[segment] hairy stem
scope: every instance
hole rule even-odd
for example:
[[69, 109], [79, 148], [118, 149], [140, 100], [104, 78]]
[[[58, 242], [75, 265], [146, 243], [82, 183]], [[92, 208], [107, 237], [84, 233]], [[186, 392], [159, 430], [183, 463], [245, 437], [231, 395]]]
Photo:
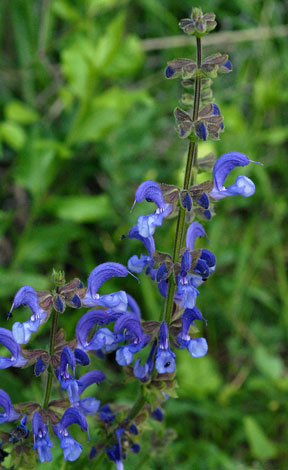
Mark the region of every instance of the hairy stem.
[[[50, 357], [50, 359], [54, 352], [56, 333], [57, 329], [58, 313], [55, 309], [53, 312], [52, 319], [52, 325], [50, 337], [50, 345], [49, 349]], [[44, 399], [43, 406], [44, 409], [47, 409], [50, 397], [52, 386], [53, 375], [53, 371], [51, 363], [48, 369], [48, 374]]]
[[[197, 176], [197, 143], [190, 141], [188, 151], [185, 172], [183, 188], [186, 191], [189, 187], [191, 182], [195, 185]], [[195, 83], [193, 111], [193, 121], [197, 120], [199, 111], [201, 94], [201, 69], [200, 69], [202, 60], [201, 45], [201, 39], [197, 37], [196, 39], [197, 51], [197, 73]], [[185, 215], [186, 211], [180, 205], [177, 221], [176, 231], [173, 254], [173, 262], [176, 263], [179, 259], [180, 251], [182, 246], [185, 224]], [[176, 285], [173, 273], [170, 277], [169, 282], [168, 292], [165, 304], [163, 318], [169, 326], [173, 308], [174, 294]]]

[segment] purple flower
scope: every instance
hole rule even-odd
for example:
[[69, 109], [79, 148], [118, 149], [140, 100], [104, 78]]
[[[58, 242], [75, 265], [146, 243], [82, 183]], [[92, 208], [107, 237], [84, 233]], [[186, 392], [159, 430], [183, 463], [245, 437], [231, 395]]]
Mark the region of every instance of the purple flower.
[[138, 226], [133, 226], [130, 230], [128, 234], [128, 238], [135, 238], [141, 241], [144, 245], [148, 252], [148, 256], [141, 254], [139, 259], [137, 255], [133, 255], [128, 261], [128, 267], [130, 271], [140, 274], [143, 270], [145, 266], [152, 269], [154, 262], [153, 257], [153, 253], [155, 250], [155, 245], [154, 240], [152, 235], [147, 237], [143, 237], [139, 232]]
[[160, 188], [158, 184], [153, 181], [149, 180], [142, 183], [138, 188], [136, 192], [134, 206], [136, 202], [139, 203], [145, 199], [149, 202], [154, 202], [158, 207], [154, 213], [147, 215], [143, 215], [138, 218], [137, 224], [139, 235], [145, 238], [147, 238], [153, 235], [155, 231], [156, 226], [161, 226], [164, 218], [170, 214], [172, 210], [172, 205], [165, 202]]
[[198, 358], [207, 354], [208, 348], [207, 342], [205, 338], [197, 338], [193, 339], [188, 335], [189, 329], [191, 324], [193, 324], [195, 320], [202, 320], [203, 318], [201, 313], [198, 308], [194, 307], [193, 309], [185, 309], [182, 320], [182, 328], [181, 333], [177, 336], [177, 340], [180, 348], [187, 348], [192, 357]]
[[199, 295], [199, 291], [195, 287], [193, 274], [187, 271], [189, 271], [191, 267], [191, 257], [190, 253], [187, 249], [182, 257], [181, 262], [181, 271], [178, 275], [176, 280], [177, 282], [176, 300], [180, 299], [181, 304], [186, 308], [191, 308], [195, 307], [197, 295]]
[[186, 248], [193, 252], [194, 248], [194, 245], [196, 238], [201, 236], [202, 237], [206, 236], [206, 232], [202, 226], [199, 222], [195, 221], [190, 224], [187, 231], [186, 238]]
[[155, 419], [157, 421], [162, 422], [164, 418], [164, 416], [163, 412], [160, 408], [156, 408], [152, 413], [151, 415], [153, 419]]
[[16, 293], [9, 315], [10, 317], [13, 308], [17, 308], [22, 305], [26, 305], [32, 310], [32, 315], [29, 320], [23, 323], [15, 322], [12, 328], [13, 335], [15, 340], [18, 344], [27, 344], [30, 339], [32, 333], [36, 332], [41, 324], [42, 324], [47, 320], [48, 312], [47, 310], [43, 310], [39, 305], [38, 298], [36, 293], [34, 289], [30, 286], [24, 286]]
[[0, 389], [0, 409], [3, 409], [3, 412], [0, 412], [0, 424], [4, 423], [5, 422], [9, 422], [17, 420], [19, 418], [20, 414], [15, 412], [13, 408], [11, 400], [9, 396], [4, 390]]
[[226, 187], [224, 185], [227, 176], [236, 166], [247, 166], [250, 162], [249, 158], [244, 154], [236, 152], [232, 152], [222, 155], [216, 162], [213, 169], [213, 178], [214, 186], [212, 190], [209, 194], [214, 200], [219, 200], [229, 196], [240, 195], [244, 197], [251, 197], [255, 192], [255, 184], [248, 177], [241, 175], [237, 177], [235, 183], [230, 186]]
[[169, 336], [168, 329], [167, 325], [165, 321], [163, 321], [160, 328], [160, 338], [159, 345], [157, 349], [155, 366], [159, 374], [167, 373], [171, 373], [175, 371], [176, 366], [175, 361], [176, 355], [170, 350], [169, 345]]
[[[69, 397], [70, 403], [78, 402], [80, 398], [78, 383], [74, 376], [75, 374], [75, 369], [76, 363], [74, 354], [72, 350], [67, 346], [65, 346], [61, 353], [60, 366], [56, 370], [56, 375], [60, 384], [62, 389], [67, 391]], [[70, 366], [73, 376], [68, 371], [68, 367]]]
[[[106, 376], [102, 371], [98, 370], [93, 370], [83, 375], [78, 381], [78, 385], [79, 395], [80, 395], [84, 392], [86, 388], [95, 383], [98, 384], [105, 380]], [[78, 407], [81, 412], [85, 415], [92, 415], [97, 412], [100, 405], [100, 401], [93, 397], [87, 397], [79, 400], [72, 405]]]
[[10, 351], [12, 357], [0, 356], [0, 369], [4, 369], [10, 367], [23, 367], [27, 363], [27, 359], [24, 358], [21, 353], [21, 349], [19, 345], [15, 340], [10, 330], [5, 329], [0, 327], [0, 344], [1, 344]]
[[[196, 264], [193, 268], [194, 274], [188, 273], [188, 276], [194, 287], [199, 287], [208, 276], [215, 270], [216, 264], [216, 260], [214, 254], [210, 251], [202, 248], [200, 256]], [[186, 239], [186, 248], [191, 251], [195, 250], [194, 249], [194, 245], [196, 238], [206, 236], [206, 232], [202, 226], [199, 222], [192, 222], [187, 230]], [[193, 306], [184, 305], [185, 308], [193, 308]]]
[[123, 427], [118, 429], [116, 431], [116, 435], [117, 443], [113, 445], [112, 449], [111, 449], [107, 447], [106, 450], [107, 455], [111, 461], [115, 462], [116, 468], [116, 470], [124, 470], [124, 466], [122, 460], [122, 452], [121, 441], [121, 437], [124, 431]]
[[39, 413], [35, 411], [33, 416], [32, 423], [32, 427], [34, 442], [33, 450], [37, 450], [39, 456], [40, 462], [51, 461], [52, 459], [52, 455], [50, 449], [53, 445], [49, 438], [49, 435], [47, 425], [43, 421]]
[[148, 380], [149, 380], [150, 376], [151, 376], [154, 364], [154, 357], [157, 343], [158, 342], [154, 341], [148, 357], [147, 360], [143, 366], [141, 364], [141, 359], [137, 358], [134, 365], [133, 370], [134, 375], [139, 379], [144, 382]]
[[149, 337], [143, 333], [140, 320], [132, 313], [126, 313], [118, 319], [115, 325], [114, 330], [114, 334], [118, 335], [124, 330], [123, 340], [127, 340], [130, 341], [128, 345], [122, 346], [117, 350], [116, 355], [116, 360], [119, 365], [125, 366], [130, 364], [133, 360], [134, 354], [139, 351], [146, 346], [149, 340]]
[[60, 440], [60, 446], [63, 450], [64, 454], [64, 461], [73, 461], [77, 460], [80, 455], [82, 451], [82, 446], [80, 443], [73, 439], [71, 435], [67, 429], [70, 425], [74, 424], [78, 424], [82, 431], [88, 431], [88, 424], [85, 418], [81, 412], [76, 408], [73, 407], [66, 410], [59, 424], [55, 425], [53, 428], [54, 432]]
[[110, 407], [107, 403], [106, 405], [103, 405], [99, 411], [99, 417], [103, 422], [107, 423], [111, 423], [115, 420], [115, 416]]
[[127, 295], [123, 290], [115, 293], [101, 295], [97, 292], [104, 282], [112, 277], [126, 277], [129, 273], [126, 267], [118, 263], [110, 263], [104, 263], [94, 268], [90, 274], [88, 279], [87, 292], [85, 296], [82, 300], [82, 305], [90, 307], [97, 306], [101, 306], [113, 308], [119, 311], [125, 311], [127, 307]]
[[123, 312], [117, 312], [101, 310], [91, 310], [82, 316], [78, 323], [76, 327], [76, 338], [78, 342], [77, 347], [82, 350], [86, 351], [93, 350], [99, 350], [104, 348], [107, 352], [114, 348], [114, 344], [117, 348], [117, 337], [107, 328], [101, 328], [96, 331], [93, 336], [89, 341], [88, 336], [90, 331], [96, 324], [101, 325], [107, 324], [114, 321], [118, 318], [123, 315]]

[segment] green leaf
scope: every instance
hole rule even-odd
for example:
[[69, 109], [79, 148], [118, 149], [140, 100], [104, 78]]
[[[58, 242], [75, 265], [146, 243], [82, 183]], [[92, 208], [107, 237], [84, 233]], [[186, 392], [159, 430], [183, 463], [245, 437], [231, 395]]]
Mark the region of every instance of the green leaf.
[[36, 122], [39, 118], [38, 113], [32, 108], [24, 103], [17, 101], [10, 101], [6, 106], [4, 110], [5, 117], [9, 120], [14, 121], [24, 125], [29, 124]]
[[[81, 99], [85, 98], [87, 93], [90, 88], [89, 81], [92, 68], [87, 58], [87, 51], [92, 47], [93, 43], [87, 39], [83, 38], [77, 38], [79, 39], [68, 48], [64, 49], [61, 58], [61, 66], [62, 72], [66, 79], [73, 94]], [[62, 95], [65, 89], [63, 86]]]
[[118, 53], [115, 57], [112, 63], [104, 69], [105, 76], [110, 77], [119, 77], [133, 75], [142, 66], [144, 58], [144, 53], [139, 39], [137, 36], [129, 35], [123, 42], [121, 48], [119, 48]]
[[8, 145], [13, 149], [15, 150], [19, 150], [24, 146], [26, 139], [26, 135], [24, 130], [19, 125], [15, 123], [10, 121], [5, 121], [7, 122], [2, 122], [0, 125], [0, 138]]
[[89, 196], [82, 195], [77, 196], [59, 197], [55, 197], [50, 200], [47, 205], [48, 210], [54, 213], [58, 218], [69, 220], [80, 223], [99, 221], [103, 219], [113, 219], [115, 216], [109, 197], [105, 194], [99, 194], [101, 195]]
[[101, 13], [116, 6], [116, 4], [119, 9], [119, 5], [124, 6], [127, 2], [128, 0], [87, 0], [87, 7], [88, 15], [91, 16]]
[[110, 63], [111, 63], [115, 56], [119, 52], [119, 48], [121, 44], [124, 30], [125, 15], [121, 13], [110, 22], [105, 35], [100, 38], [94, 49], [93, 57], [90, 58], [94, 60], [95, 67], [99, 70], [104, 69]]
[[18, 271], [12, 270], [8, 271], [7, 269], [1, 268], [0, 271], [0, 298], [6, 298], [15, 295], [15, 293], [18, 289], [24, 285], [29, 285], [33, 286], [36, 290], [44, 290], [48, 288], [50, 284], [50, 280], [44, 276], [23, 271]]
[[57, 169], [55, 161], [56, 153], [56, 149], [51, 144], [49, 140], [39, 140], [30, 142], [29, 148], [25, 149], [25, 151], [19, 155], [19, 160], [15, 176], [15, 179], [17, 183], [30, 191], [34, 196], [39, 195], [44, 193], [54, 178], [55, 173]]
[[81, 18], [80, 12], [78, 12], [76, 8], [72, 6], [69, 2], [70, 1], [60, 0], [54, 0], [51, 5], [52, 10], [54, 14], [55, 14], [61, 18], [68, 21], [75, 22], [79, 21]]
[[267, 377], [271, 379], [275, 379], [279, 378], [282, 374], [284, 369], [284, 365], [282, 359], [278, 356], [269, 352], [266, 348], [261, 345], [255, 348], [253, 355], [254, 360], [255, 364], [261, 373]]
[[69, 242], [79, 239], [83, 234], [82, 229], [77, 225], [69, 223], [66, 223], [62, 222], [37, 226], [32, 227], [27, 234], [24, 234], [21, 238], [18, 248], [16, 251], [14, 259], [14, 263], [26, 265], [24, 263], [37, 263], [57, 259], [58, 262], [65, 261], [65, 258], [69, 258]]
[[120, 125], [125, 116], [131, 107], [136, 103], [143, 103], [150, 106], [152, 101], [151, 99], [145, 90], [125, 90], [115, 87], [111, 88], [97, 97], [91, 104], [85, 116], [75, 124], [75, 126], [70, 130], [68, 140], [74, 142], [85, 141], [91, 141], [96, 142], [100, 140], [112, 129]]
[[277, 450], [276, 446], [266, 435], [263, 430], [256, 421], [252, 417], [246, 416], [244, 419], [244, 424], [246, 436], [249, 443], [252, 455], [256, 458], [260, 460], [267, 460], [273, 458], [277, 455]]
[[217, 392], [221, 385], [222, 379], [218, 371], [216, 363], [212, 358], [207, 356], [200, 358], [192, 358], [186, 349], [177, 351], [177, 376], [179, 387], [179, 397], [191, 397], [191, 395], [202, 397], [208, 394]]

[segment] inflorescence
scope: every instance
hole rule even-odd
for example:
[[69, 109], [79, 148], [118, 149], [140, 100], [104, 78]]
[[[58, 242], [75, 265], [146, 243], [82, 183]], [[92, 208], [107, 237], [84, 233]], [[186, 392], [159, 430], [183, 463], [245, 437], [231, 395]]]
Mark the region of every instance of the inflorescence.
[[[51, 461], [53, 452], [52, 433], [57, 437], [66, 461], [76, 461], [82, 452], [82, 445], [71, 436], [68, 427], [76, 423], [89, 440], [87, 416], [97, 415], [97, 424], [104, 432], [104, 440], [90, 444], [90, 459], [105, 454], [121, 470], [127, 451], [139, 452], [140, 414], [145, 408], [152, 418], [162, 422], [164, 415], [159, 405], [173, 392], [177, 349], [186, 349], [193, 358], [200, 358], [208, 352], [207, 339], [198, 336], [195, 321], [206, 321], [196, 305], [203, 283], [215, 272], [216, 262], [214, 254], [208, 249], [195, 247], [196, 240], [206, 236], [205, 228], [196, 219], [208, 221], [215, 215], [214, 205], [224, 197], [239, 195], [246, 197], [254, 195], [256, 185], [247, 177], [241, 174], [231, 186], [225, 186], [226, 177], [234, 168], [246, 166], [251, 162], [246, 155], [234, 151], [223, 155], [215, 161], [210, 155], [197, 160], [197, 144], [210, 138], [217, 140], [225, 127], [219, 106], [214, 103], [211, 85], [217, 74], [231, 72], [232, 65], [226, 54], [215, 54], [202, 60], [201, 38], [216, 27], [215, 14], [204, 14], [196, 7], [190, 18], [181, 20], [179, 25], [185, 33], [196, 36], [197, 60], [178, 58], [169, 62], [164, 75], [168, 80], [179, 78], [185, 91], [180, 101], [185, 109], [178, 107], [174, 111], [177, 134], [190, 142], [183, 188], [149, 180], [141, 183], [136, 192], [134, 204], [147, 200], [156, 209], [148, 215], [141, 215], [125, 237], [139, 240], [143, 245], [145, 253], [133, 255], [128, 262], [128, 268], [118, 263], [108, 262], [94, 268], [88, 278], [87, 287], [77, 278], [66, 284], [63, 273], [54, 273], [55, 287], [53, 291], [38, 291], [30, 286], [24, 286], [16, 293], [9, 316], [15, 308], [25, 305], [31, 310], [31, 317], [23, 323], [16, 321], [11, 330], [0, 327], [0, 343], [11, 355], [0, 356], [0, 368], [33, 366], [36, 377], [47, 374], [47, 382], [43, 406], [35, 401], [13, 405], [5, 390], [0, 389], [0, 423], [17, 422], [15, 429], [0, 434], [0, 462], [5, 461], [12, 446], [17, 446], [18, 452], [37, 452], [41, 462]], [[91, 384], [100, 384], [106, 380], [105, 372], [94, 369], [80, 375], [77, 369], [90, 366], [90, 353], [100, 356], [114, 352], [117, 364], [124, 367], [127, 374], [140, 382], [140, 395], [135, 404], [125, 416], [117, 413], [107, 403], [102, 405], [95, 396], [80, 397]], [[164, 313], [159, 320], [145, 321], [135, 300], [124, 290], [107, 294], [100, 294], [102, 284], [114, 277], [126, 277], [132, 273], [139, 275], [143, 272], [154, 282], [165, 301]], [[178, 218], [173, 255], [157, 250], [153, 236], [157, 228], [173, 217]], [[75, 309], [90, 308], [78, 321], [74, 340], [66, 342], [64, 330], [57, 330], [57, 317], [68, 307]], [[48, 320], [52, 325], [49, 351], [40, 349], [25, 349], [34, 334]], [[212, 179], [196, 185], [196, 173], [213, 166]], [[51, 388], [57, 385], [65, 392], [58, 400], [50, 400]], [[148, 405], [147, 394], [154, 390], [154, 406]], [[138, 354], [143, 348], [147, 352], [139, 358]]]

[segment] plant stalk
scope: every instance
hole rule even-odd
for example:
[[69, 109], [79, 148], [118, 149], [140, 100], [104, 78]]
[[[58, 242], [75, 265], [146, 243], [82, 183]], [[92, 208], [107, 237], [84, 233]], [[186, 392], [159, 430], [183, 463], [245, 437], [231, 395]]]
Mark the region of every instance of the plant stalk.
[[[54, 352], [57, 327], [58, 317], [58, 312], [55, 310], [53, 310], [52, 321], [52, 325], [50, 337], [50, 348], [49, 346], [50, 362], [52, 356]], [[43, 405], [43, 409], [47, 409], [50, 397], [52, 387], [53, 375], [53, 371], [51, 363], [50, 364], [48, 370], [48, 374], [46, 386], [45, 395]]]
[[[195, 185], [197, 177], [197, 143], [190, 141], [188, 151], [184, 179], [183, 190], [187, 190], [190, 186], [190, 182]], [[195, 84], [193, 110], [193, 117], [192, 115], [193, 122], [197, 120], [199, 111], [201, 94], [201, 66], [202, 60], [201, 43], [201, 39], [197, 37], [196, 39], [197, 53], [197, 72]], [[173, 262], [175, 263], [179, 261], [180, 252], [182, 245], [185, 226], [185, 218], [186, 210], [180, 206], [177, 221], [177, 222], [173, 253]], [[165, 304], [163, 318], [169, 326], [172, 313], [176, 283], [172, 273], [169, 280], [168, 292]]]
[[130, 421], [134, 419], [142, 409], [146, 402], [146, 398], [143, 385], [140, 386], [140, 387], [138, 396], [134, 404], [127, 415], [125, 421]]

